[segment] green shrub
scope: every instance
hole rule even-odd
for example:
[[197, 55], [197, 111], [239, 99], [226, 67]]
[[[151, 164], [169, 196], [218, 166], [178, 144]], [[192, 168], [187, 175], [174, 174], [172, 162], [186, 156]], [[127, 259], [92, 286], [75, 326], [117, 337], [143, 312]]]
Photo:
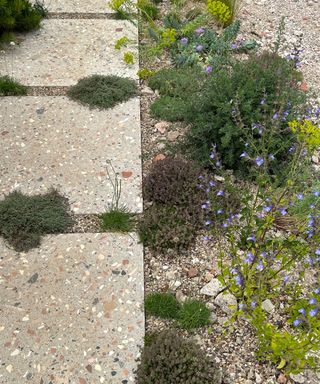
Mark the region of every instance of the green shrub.
[[159, 10], [156, 5], [148, 0], [138, 0], [137, 6], [140, 12], [143, 19], [147, 20], [147, 21], [151, 19], [152, 20], [157, 19], [159, 15]]
[[200, 350], [198, 345], [190, 341], [186, 341], [172, 332], [161, 332], [151, 345], [146, 345], [143, 349], [136, 373], [136, 384], [221, 384], [222, 380], [222, 375], [217, 365], [212, 361]]
[[33, 5], [27, 0], [0, 0], [0, 38], [5, 34], [9, 32], [23, 32], [33, 30], [39, 28], [41, 19], [46, 15], [46, 11], [42, 4], [38, 2]]
[[191, 206], [189, 207], [184, 207], [170, 206], [158, 204], [154, 204], [144, 212], [144, 216], [139, 223], [139, 232], [140, 238], [144, 245], [149, 246], [152, 251], [157, 252], [164, 252], [170, 249], [173, 249], [178, 251], [188, 249], [196, 237], [196, 230], [202, 227], [201, 213], [198, 207]]
[[172, 319], [176, 318], [180, 307], [179, 303], [173, 294], [167, 293], [152, 293], [146, 296], [145, 303], [145, 308], [147, 313], [158, 317], [168, 319]]
[[0, 76], [0, 96], [12, 96], [25, 95], [27, 92], [27, 87], [21, 84], [8, 76]]
[[198, 184], [198, 179], [200, 172], [197, 166], [193, 163], [181, 159], [167, 158], [166, 159], [155, 162], [147, 175], [143, 181], [143, 187], [144, 197], [146, 201], [152, 201], [156, 203], [179, 205], [183, 205], [187, 206], [191, 204], [200, 204], [205, 197], [203, 193], [197, 188]]
[[101, 222], [101, 226], [102, 230], [106, 231], [123, 232], [130, 232], [134, 231], [135, 225], [134, 214], [130, 212], [124, 207], [117, 207], [119, 208], [114, 208], [104, 213], [100, 216]]
[[149, 87], [154, 90], [158, 90], [161, 95], [180, 98], [187, 94], [188, 95], [193, 94], [200, 91], [204, 76], [202, 72], [195, 68], [183, 68], [175, 69], [169, 68], [171, 69], [163, 69], [154, 74], [150, 79], [148, 83]]
[[67, 95], [72, 99], [90, 107], [91, 108], [98, 108], [103, 109], [112, 108], [117, 104], [128, 100], [133, 97], [137, 96], [138, 93], [135, 81], [127, 78], [123, 78], [116, 76], [91, 75], [92, 76], [82, 79], [75, 85], [70, 88]]
[[[232, 70], [222, 69], [208, 77], [208, 81], [204, 85], [200, 96], [193, 98], [191, 103], [189, 95], [187, 113], [184, 119], [192, 125], [186, 134], [184, 152], [204, 166], [210, 166], [210, 154], [213, 143], [217, 144], [223, 163], [227, 168], [235, 170], [247, 176], [252, 168], [252, 162], [239, 162], [241, 153], [246, 152], [246, 142], [249, 140], [254, 142], [259, 154], [274, 154], [275, 160], [269, 163], [271, 173], [280, 175], [285, 168], [288, 156], [288, 151], [293, 143], [293, 136], [287, 124], [298, 113], [297, 108], [303, 106], [305, 101], [305, 94], [297, 88], [297, 75], [291, 63], [275, 54], [265, 53], [259, 56], [253, 56], [249, 60], [235, 63]], [[260, 127], [263, 134], [263, 141], [261, 137]]]
[[28, 196], [22, 194], [21, 192], [15, 191], [6, 196], [4, 200], [0, 201], [0, 234], [17, 252], [27, 251], [40, 245], [41, 236], [46, 234], [63, 233], [73, 224], [73, 222], [69, 213], [69, 208], [67, 199], [58, 194], [57, 190], [52, 190], [47, 193], [42, 195]]
[[178, 321], [181, 327], [189, 330], [201, 327], [210, 324], [210, 311], [203, 302], [197, 300], [189, 299], [184, 303], [179, 311], [178, 316]]
[[184, 118], [187, 111], [188, 106], [186, 105], [186, 101], [180, 98], [176, 98], [167, 96], [165, 96], [156, 99], [150, 108], [151, 116], [162, 120], [173, 121], [182, 121]]

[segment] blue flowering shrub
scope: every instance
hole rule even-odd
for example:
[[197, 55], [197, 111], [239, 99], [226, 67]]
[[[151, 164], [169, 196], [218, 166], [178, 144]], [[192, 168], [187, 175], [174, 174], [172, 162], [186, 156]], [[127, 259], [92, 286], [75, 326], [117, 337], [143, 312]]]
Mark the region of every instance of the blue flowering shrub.
[[[280, 188], [272, 184], [265, 164], [270, 155], [262, 154], [249, 160], [256, 169], [256, 183], [245, 189], [241, 187], [242, 196], [240, 209], [236, 210], [224, 203], [227, 193], [226, 187], [233, 181], [224, 171], [218, 152], [219, 146], [214, 146], [210, 155], [211, 166], [225, 183], [218, 185], [202, 176], [198, 187], [207, 192], [207, 202], [201, 206], [205, 213], [205, 223], [208, 233], [204, 240], [214, 241], [217, 248], [217, 239], [223, 240], [226, 251], [221, 251], [219, 256], [220, 280], [237, 299], [238, 307], [233, 317], [244, 316], [251, 322], [256, 331], [260, 342], [259, 357], [274, 362], [279, 369], [283, 368], [288, 372], [298, 372], [306, 368], [314, 368], [319, 365], [316, 355], [320, 348], [320, 281], [319, 277], [320, 257], [320, 195], [319, 184], [315, 183], [310, 187], [297, 175], [310, 164], [309, 156], [320, 144], [317, 133], [313, 129], [314, 135], [312, 140], [297, 136], [295, 150], [288, 166], [290, 170]], [[284, 321], [281, 325], [265, 308], [265, 300], [270, 300]], [[308, 210], [300, 211], [298, 216], [292, 214], [294, 207], [308, 202]], [[248, 142], [248, 152], [255, 145], [253, 140]], [[247, 156], [241, 156], [240, 162], [248, 161]]]
[[[268, 168], [269, 173], [279, 177], [285, 171], [288, 158], [288, 151], [296, 142], [295, 136], [287, 123], [304, 113], [306, 96], [297, 85], [298, 75], [291, 62], [274, 54], [265, 52], [258, 56], [253, 56], [245, 61], [235, 62], [232, 66], [211, 72], [204, 83], [201, 91], [189, 103], [188, 114], [184, 117], [191, 127], [186, 134], [183, 145], [184, 152], [204, 166], [210, 166], [209, 155], [213, 143], [218, 144], [223, 164], [226, 168], [231, 169], [247, 178], [251, 175], [253, 161], [239, 162], [240, 155], [250, 160], [263, 154], [265, 159], [263, 166]], [[251, 152], [247, 153], [247, 142], [252, 141]], [[267, 152], [270, 156], [266, 159]]]

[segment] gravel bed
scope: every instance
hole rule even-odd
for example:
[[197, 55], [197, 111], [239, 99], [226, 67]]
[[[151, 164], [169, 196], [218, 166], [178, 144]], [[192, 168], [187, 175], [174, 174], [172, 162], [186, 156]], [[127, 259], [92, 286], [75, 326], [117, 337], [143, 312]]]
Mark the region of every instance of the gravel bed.
[[[146, 247], [145, 252], [145, 283], [146, 293], [154, 291], [173, 291], [181, 302], [188, 296], [204, 300], [212, 311], [212, 326], [187, 335], [196, 339], [200, 346], [219, 364], [226, 374], [225, 382], [237, 384], [292, 384], [296, 383], [319, 384], [320, 374], [307, 371], [302, 375], [294, 375], [286, 376], [267, 361], [258, 361], [255, 356], [258, 343], [251, 326], [245, 319], [239, 319], [234, 323], [227, 322], [229, 318], [215, 303], [212, 297], [200, 294], [200, 289], [219, 274], [217, 258], [219, 244], [210, 245], [202, 240], [204, 234], [200, 233], [191, 249], [183, 254], [178, 255], [174, 252], [161, 256], [155, 256]], [[288, 0], [281, 2], [274, 0], [243, 0], [239, 16], [242, 22], [240, 38], [255, 39], [260, 45], [260, 51], [270, 48], [275, 40], [281, 17], [285, 16], [285, 35], [286, 42], [280, 50], [280, 55], [288, 55], [295, 45], [304, 49], [301, 68], [305, 78], [303, 86], [318, 93], [320, 89], [320, 11], [318, 1]], [[179, 135], [183, 134], [183, 126], [153, 119], [149, 113], [149, 106], [157, 96], [142, 80], [141, 85], [142, 154], [144, 175], [146, 175], [152, 162], [164, 158], [167, 154], [166, 143], [174, 142]], [[155, 332], [170, 326], [176, 327], [173, 322], [161, 320], [147, 316], [146, 327], [147, 332]], [[151, 64], [142, 60], [141, 65], [153, 70], [168, 66], [168, 58], [164, 58], [162, 63], [158, 61]], [[167, 6], [166, 0], [161, 6], [163, 12]], [[274, 317], [279, 318], [280, 314], [275, 312]], [[185, 333], [178, 328], [177, 332]]]

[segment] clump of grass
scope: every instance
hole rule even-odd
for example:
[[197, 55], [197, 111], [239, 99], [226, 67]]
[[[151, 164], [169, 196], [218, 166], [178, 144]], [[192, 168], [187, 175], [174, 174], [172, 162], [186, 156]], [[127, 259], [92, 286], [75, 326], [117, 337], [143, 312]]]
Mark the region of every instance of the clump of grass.
[[146, 296], [145, 302], [145, 306], [146, 312], [152, 315], [162, 318], [173, 319], [177, 318], [178, 312], [180, 308], [180, 304], [179, 303], [173, 294], [169, 293], [152, 293]]
[[25, 195], [18, 191], [15, 191], [6, 196], [4, 200], [0, 201], [0, 235], [3, 236], [9, 245], [19, 252], [25, 252], [40, 245], [41, 237], [46, 234], [63, 233], [74, 223], [69, 212], [69, 205], [67, 199], [59, 194], [56, 190], [52, 190], [47, 193], [42, 195], [29, 196]]
[[124, 102], [137, 95], [138, 93], [137, 86], [134, 80], [115, 76], [93, 75], [89, 77], [81, 79], [78, 83], [70, 88], [67, 95], [72, 99], [90, 107], [91, 108], [107, 109], [112, 108], [119, 103]]
[[109, 211], [104, 213], [100, 216], [101, 220], [101, 228], [106, 231], [125, 232], [132, 232], [135, 227], [134, 214], [130, 212], [124, 207], [116, 208]]
[[27, 93], [27, 87], [21, 84], [8, 76], [0, 76], [0, 96], [13, 96], [26, 95]]
[[203, 302], [192, 299], [188, 299], [183, 305], [179, 311], [178, 316], [178, 321], [181, 327], [185, 329], [189, 330], [202, 327], [210, 323], [210, 311]]

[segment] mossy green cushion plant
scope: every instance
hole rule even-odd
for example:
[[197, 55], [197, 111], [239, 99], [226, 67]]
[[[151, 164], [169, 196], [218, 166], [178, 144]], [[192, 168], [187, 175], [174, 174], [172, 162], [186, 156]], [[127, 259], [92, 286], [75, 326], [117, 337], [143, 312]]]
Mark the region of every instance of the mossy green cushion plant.
[[102, 230], [106, 231], [117, 232], [130, 232], [134, 231], [135, 225], [134, 214], [130, 212], [124, 207], [120, 207], [118, 208], [114, 208], [104, 213], [100, 216], [101, 222], [101, 226]]
[[107, 109], [112, 108], [119, 103], [127, 101], [131, 98], [137, 96], [138, 92], [137, 86], [135, 81], [131, 79], [114, 76], [93, 75], [82, 79], [75, 85], [70, 88], [67, 95], [72, 99], [90, 107], [91, 108]]
[[27, 91], [27, 87], [21, 84], [8, 76], [0, 76], [0, 96], [13, 96], [26, 95]]
[[8, 245], [12, 247], [19, 252], [26, 252], [31, 249], [39, 246], [42, 235], [48, 234], [61, 233], [65, 232], [73, 223], [72, 219], [69, 212], [69, 207], [67, 199], [59, 194], [56, 190], [52, 190], [43, 195], [27, 196], [18, 191], [15, 191], [6, 196], [4, 200], [0, 201], [0, 235], [7, 241]]
[[195, 342], [185, 340], [172, 331], [165, 331], [152, 338], [151, 343], [143, 348], [136, 373], [136, 384], [222, 384], [222, 374], [215, 362], [210, 360]]
[[188, 299], [183, 305], [179, 311], [178, 316], [178, 321], [180, 326], [185, 329], [190, 330], [203, 327], [210, 324], [210, 310], [206, 307], [205, 303], [194, 299]]
[[178, 312], [180, 308], [180, 304], [172, 293], [151, 293], [146, 296], [145, 303], [145, 308], [147, 313], [161, 318], [173, 319], [177, 318]]

